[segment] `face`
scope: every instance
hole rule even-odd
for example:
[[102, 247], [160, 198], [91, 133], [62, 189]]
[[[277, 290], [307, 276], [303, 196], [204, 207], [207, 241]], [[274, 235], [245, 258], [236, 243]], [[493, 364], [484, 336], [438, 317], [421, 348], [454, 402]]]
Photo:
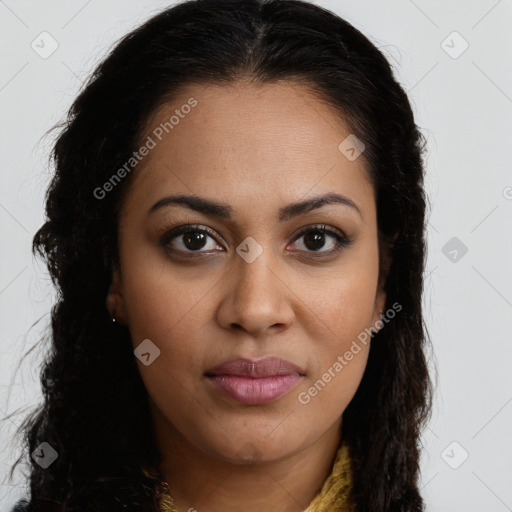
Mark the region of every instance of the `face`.
[[[369, 343], [361, 343], [361, 333], [372, 328], [385, 304], [385, 294], [378, 289], [379, 261], [375, 196], [365, 170], [363, 158], [349, 159], [339, 150], [339, 145], [352, 131], [330, 107], [316, 99], [304, 86], [284, 82], [271, 85], [189, 86], [171, 103], [159, 109], [148, 123], [143, 142], [149, 135], [155, 144], [135, 170], [122, 206], [119, 230], [120, 269], [114, 273], [113, 284], [121, 294], [115, 313], [128, 325], [134, 350], [147, 354], [137, 360], [158, 428], [171, 430], [201, 452], [228, 461], [237, 462], [248, 445], [260, 460], [277, 460], [311, 446], [336, 424], [357, 390], [367, 362]], [[209, 370], [226, 361], [239, 358], [258, 360], [270, 355], [292, 363], [301, 370], [293, 375], [262, 378], [207, 376]], [[175, 195], [196, 196], [223, 206], [199, 211], [189, 204], [160, 201]], [[291, 205], [331, 194], [342, 196], [342, 202], [290, 209]], [[172, 130], [161, 128], [175, 114]]]

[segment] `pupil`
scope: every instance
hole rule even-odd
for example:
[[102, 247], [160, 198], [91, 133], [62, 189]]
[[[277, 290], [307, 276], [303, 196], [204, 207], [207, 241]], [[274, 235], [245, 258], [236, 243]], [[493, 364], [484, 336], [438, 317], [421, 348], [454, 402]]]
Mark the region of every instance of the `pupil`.
[[192, 231], [184, 234], [184, 243], [187, 248], [192, 250], [196, 250], [201, 249], [204, 245], [206, 237], [205, 234], [199, 231]]
[[308, 249], [313, 250], [317, 250], [321, 248], [324, 244], [324, 236], [326, 236], [322, 233], [315, 232], [311, 232], [305, 236], [305, 244]]

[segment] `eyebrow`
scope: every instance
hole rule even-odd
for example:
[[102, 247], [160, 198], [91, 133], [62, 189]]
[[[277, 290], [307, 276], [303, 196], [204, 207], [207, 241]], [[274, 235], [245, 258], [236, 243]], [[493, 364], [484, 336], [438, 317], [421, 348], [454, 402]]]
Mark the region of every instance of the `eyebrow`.
[[[218, 202], [194, 195], [172, 195], [161, 199], [154, 204], [148, 211], [148, 215], [164, 207], [177, 204], [206, 215], [213, 216], [222, 219], [232, 220], [233, 214], [233, 210], [231, 206], [225, 203]], [[347, 206], [357, 211], [362, 219], [363, 218], [360, 210], [356, 204], [349, 198], [341, 194], [335, 193], [329, 193], [324, 195], [298, 202], [290, 204], [280, 209], [278, 217], [280, 222], [286, 221], [298, 216], [320, 208], [326, 205], [338, 204]]]

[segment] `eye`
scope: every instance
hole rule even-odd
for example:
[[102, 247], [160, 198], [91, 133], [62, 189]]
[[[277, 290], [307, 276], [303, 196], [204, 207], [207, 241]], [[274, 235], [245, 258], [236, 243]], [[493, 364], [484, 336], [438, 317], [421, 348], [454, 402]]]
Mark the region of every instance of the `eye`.
[[[217, 238], [215, 232], [206, 226], [194, 224], [181, 226], [166, 233], [160, 238], [160, 244], [164, 247], [168, 248], [174, 252], [187, 254], [193, 257], [203, 255], [218, 249], [223, 250], [222, 246], [217, 242]], [[300, 252], [305, 252], [316, 257], [325, 257], [333, 254], [352, 244], [353, 240], [349, 239], [340, 231], [322, 224], [305, 228], [296, 236], [295, 240], [305, 239], [301, 244], [304, 248], [299, 249]], [[328, 250], [321, 250], [327, 244]], [[209, 237], [211, 239], [209, 248], [208, 243]]]
[[[209, 248], [207, 240], [209, 238], [216, 242], [215, 233], [211, 229], [206, 226], [194, 225], [183, 225], [165, 234], [160, 240], [160, 244], [165, 247], [172, 246], [171, 248], [186, 253], [196, 253], [203, 254], [205, 250], [208, 251], [214, 251], [219, 244], [211, 242]], [[171, 243], [174, 239], [178, 239], [176, 243]]]
[[[353, 241], [347, 237], [340, 231], [322, 224], [323, 225], [311, 226], [304, 229], [297, 235], [296, 240], [303, 238], [305, 238], [301, 245], [306, 249], [298, 249], [302, 252], [312, 253], [316, 257], [315, 252], [323, 256], [328, 256], [337, 252], [347, 247], [353, 243]], [[326, 242], [329, 250], [319, 250], [326, 246]], [[329, 237], [332, 240], [327, 244]]]

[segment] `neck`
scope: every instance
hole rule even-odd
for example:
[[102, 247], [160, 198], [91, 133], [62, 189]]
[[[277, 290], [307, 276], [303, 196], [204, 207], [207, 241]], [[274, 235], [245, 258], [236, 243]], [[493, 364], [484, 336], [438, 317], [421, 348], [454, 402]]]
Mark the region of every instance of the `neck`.
[[180, 511], [197, 512], [260, 512], [271, 509], [286, 512], [303, 512], [321, 489], [325, 481], [331, 472], [341, 439], [341, 417], [315, 443], [277, 460], [244, 464], [227, 461], [207, 453], [190, 443], [162, 414], [152, 403], [152, 412], [157, 440], [162, 456], [160, 467], [164, 480], [169, 483], [170, 492]]

